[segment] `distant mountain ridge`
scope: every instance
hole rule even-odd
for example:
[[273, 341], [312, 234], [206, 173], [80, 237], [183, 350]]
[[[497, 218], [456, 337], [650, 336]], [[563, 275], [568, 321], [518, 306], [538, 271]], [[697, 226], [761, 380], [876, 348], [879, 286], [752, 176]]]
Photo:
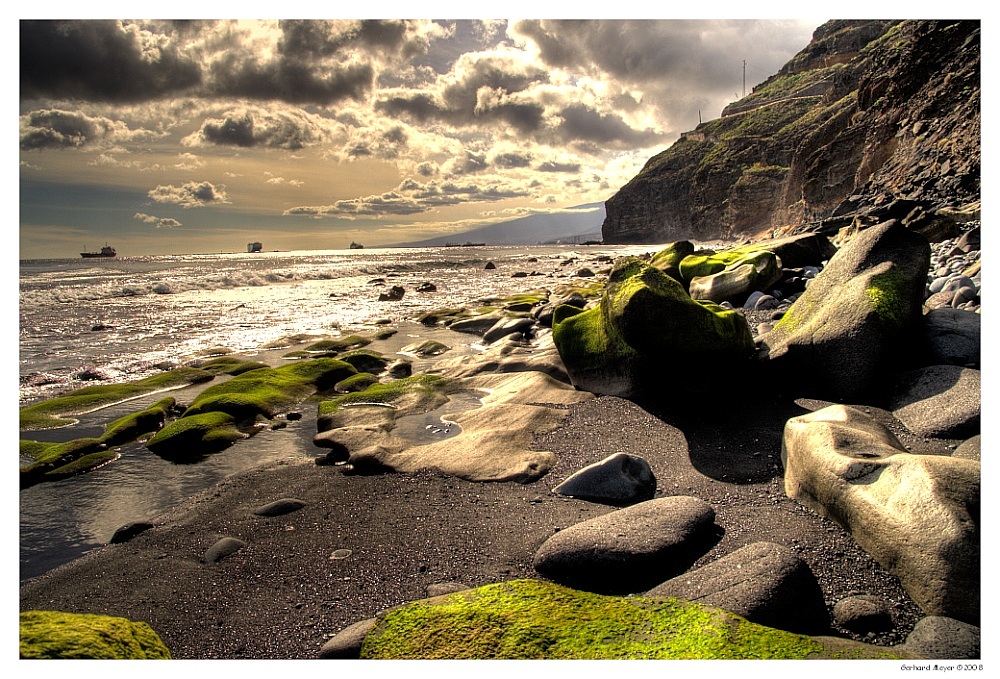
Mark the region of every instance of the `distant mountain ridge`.
[[595, 202], [572, 207], [570, 211], [534, 214], [462, 232], [434, 238], [397, 244], [395, 247], [427, 247], [444, 246], [449, 244], [482, 243], [489, 245], [531, 245], [556, 241], [577, 242], [590, 239], [601, 240], [601, 227], [606, 215], [604, 202]]
[[644, 169], [607, 201], [607, 217], [601, 230], [606, 243], [657, 243], [681, 240], [733, 240], [811, 231], [835, 234], [842, 228], [862, 228], [886, 218], [897, 218], [916, 230], [940, 235], [955, 227], [955, 220], [979, 219], [981, 146], [980, 119], [980, 21], [868, 21], [836, 20], [820, 25], [808, 46], [746, 97], [727, 106], [719, 118], [703, 123], [647, 162]]

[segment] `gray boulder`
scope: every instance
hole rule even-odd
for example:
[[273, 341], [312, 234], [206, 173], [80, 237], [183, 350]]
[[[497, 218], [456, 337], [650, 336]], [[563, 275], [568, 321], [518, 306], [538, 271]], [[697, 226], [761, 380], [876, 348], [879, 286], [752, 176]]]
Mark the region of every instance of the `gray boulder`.
[[298, 510], [304, 507], [307, 503], [301, 500], [294, 498], [283, 498], [253, 509], [253, 513], [259, 516], [272, 517], [284, 515]]
[[980, 368], [981, 336], [981, 315], [974, 312], [961, 309], [945, 308], [933, 309], [924, 316], [924, 326], [930, 355], [936, 363], [944, 363], [975, 368]]
[[493, 325], [483, 336], [484, 343], [490, 344], [506, 336], [516, 333], [523, 333], [529, 331], [535, 325], [535, 319], [531, 318], [502, 318]]
[[548, 538], [535, 554], [533, 564], [536, 571], [555, 582], [574, 588], [598, 593], [619, 594], [643, 592], [656, 583], [683, 572], [710, 549], [716, 538], [714, 509], [702, 500], [692, 497], [675, 496], [650, 500], [573, 525]]
[[205, 553], [203, 557], [204, 562], [209, 563], [216, 563], [236, 552], [248, 544], [244, 541], [233, 537], [223, 537], [216, 541]]
[[853, 407], [834, 405], [787, 421], [781, 447], [786, 495], [845, 526], [857, 543], [890, 573], [896, 576], [907, 593], [928, 615], [944, 615], [978, 625], [980, 610], [980, 464], [975, 461], [946, 456], [909, 454], [889, 430]]
[[930, 247], [926, 239], [893, 220], [863, 230], [835, 254], [770, 332], [758, 338], [769, 366], [787, 385], [810, 390], [810, 396], [839, 401], [856, 400], [883, 386], [887, 376], [897, 371], [908, 357], [904, 348], [913, 344], [910, 337], [921, 318], [921, 307], [930, 257]]
[[880, 597], [869, 595], [857, 595], [844, 598], [836, 603], [833, 611], [834, 619], [839, 626], [843, 628], [859, 634], [885, 632], [891, 630], [894, 624], [889, 604], [886, 600]]
[[326, 642], [320, 649], [319, 658], [324, 659], [359, 659], [361, 650], [364, 640], [368, 634], [376, 625], [377, 619], [373, 618], [357, 622], [344, 629]]
[[950, 618], [939, 616], [929, 616], [918, 621], [902, 647], [927, 659], [981, 659], [981, 632], [979, 627]]
[[894, 415], [914, 434], [925, 437], [964, 439], [979, 433], [981, 416], [981, 378], [979, 370], [951, 365], [938, 365], [907, 372], [899, 377], [889, 406]]
[[804, 634], [821, 634], [829, 632], [830, 622], [822, 591], [808, 564], [787, 547], [767, 542], [757, 542], [741, 548], [702, 567], [666, 581], [646, 593], [647, 597], [660, 598], [672, 597], [725, 609], [760, 625]]
[[466, 318], [455, 321], [448, 325], [449, 329], [454, 331], [482, 336], [499, 322], [505, 318], [501, 313], [490, 313]]
[[554, 493], [590, 501], [616, 505], [632, 503], [652, 499], [656, 488], [656, 479], [647, 461], [641, 457], [622, 453], [616, 453], [573, 474], [553, 489]]
[[981, 457], [981, 435], [978, 434], [965, 441], [957, 447], [952, 456], [955, 457], [980, 461]]

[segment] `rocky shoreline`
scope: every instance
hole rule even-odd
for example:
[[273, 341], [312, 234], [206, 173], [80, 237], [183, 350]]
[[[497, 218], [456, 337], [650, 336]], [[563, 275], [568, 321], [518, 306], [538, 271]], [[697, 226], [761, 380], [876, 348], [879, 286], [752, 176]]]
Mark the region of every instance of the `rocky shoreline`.
[[[428, 597], [477, 597], [462, 590], [530, 579], [565, 584], [588, 592], [677, 598], [732, 612], [768, 628], [861, 644], [835, 653], [889, 652], [897, 657], [979, 658], [978, 604], [979, 250], [971, 223], [963, 237], [900, 255], [908, 236], [891, 224], [841, 247], [839, 262], [864, 246], [860, 269], [922, 258], [909, 301], [874, 308], [893, 312], [915, 305], [921, 324], [905, 324], [904, 338], [918, 356], [897, 378], [922, 370], [910, 388], [877, 398], [839, 390], [843, 383], [787, 379], [802, 367], [783, 368], [776, 382], [769, 359], [800, 354], [792, 330], [815, 325], [800, 311], [841, 265], [795, 261], [790, 251], [773, 263], [758, 255], [776, 244], [754, 244], [710, 273], [669, 283], [670, 257], [613, 263], [606, 286], [508, 301], [506, 310], [423, 318], [437, 332], [474, 332], [493, 341], [478, 355], [425, 358], [439, 382], [402, 377], [395, 392], [351, 392], [321, 403], [314, 416], [285, 420], [281, 435], [297, 436], [312, 453], [239, 475], [163, 517], [141, 518], [149, 527], [21, 586], [21, 609], [109, 615], [148, 623], [175, 658], [289, 658], [358, 657], [364, 639], [388, 640], [394, 627], [386, 611]], [[688, 358], [689, 344], [649, 346], [626, 322], [636, 290], [669, 290], [697, 279], [701, 296], [714, 302], [682, 313], [720, 315], [746, 327], [746, 339], [707, 342]], [[941, 592], [928, 592], [913, 582], [938, 579], [944, 566], [903, 554], [884, 555], [886, 538], [856, 516], [888, 506], [882, 525], [896, 521], [942, 540], [940, 527], [919, 514], [938, 504], [941, 479], [950, 479], [943, 510], [967, 537], [944, 546], [945, 560], [976, 568], [948, 572]], [[439, 407], [468, 390], [482, 395], [482, 406], [448, 417], [462, 432], [441, 441], [416, 445], [397, 435], [400, 418]], [[892, 488], [842, 506], [864, 476], [867, 489], [883, 488], [894, 479], [927, 479], [932, 492], [909, 515]], [[854, 371], [847, 384], [882, 384], [887, 378], [878, 360], [841, 363]], [[791, 420], [814, 432], [835, 422], [834, 443], [795, 443], [786, 425]], [[921, 478], [891, 466], [898, 460], [934, 461], [947, 469]], [[829, 483], [810, 480], [815, 469], [837, 469], [849, 485], [827, 500]], [[684, 399], [665, 392], [680, 363]], [[595, 356], [592, 335], [570, 336], [576, 329], [608, 337]], [[388, 351], [403, 340], [390, 335], [370, 348]], [[255, 436], [221, 455], [264, 444]], [[827, 449], [825, 459], [803, 463], [803, 454]], [[709, 366], [715, 369], [706, 385], [695, 381]], [[928, 409], [944, 416], [926, 428]], [[644, 310], [636, 316], [648, 332], [650, 317]], [[877, 344], [856, 350], [879, 356]]]

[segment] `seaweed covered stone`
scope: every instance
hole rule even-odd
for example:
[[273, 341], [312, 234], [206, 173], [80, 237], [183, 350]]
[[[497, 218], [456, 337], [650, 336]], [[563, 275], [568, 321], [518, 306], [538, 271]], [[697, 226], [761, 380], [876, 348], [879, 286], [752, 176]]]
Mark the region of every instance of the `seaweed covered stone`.
[[52, 611], [31, 610], [20, 612], [20, 638], [19, 651], [21, 659], [171, 659], [170, 652], [159, 636], [147, 623], [128, 620], [120, 617]]
[[182, 418], [212, 412], [221, 412], [229, 414], [237, 421], [251, 420], [259, 415], [270, 419], [282, 411], [295, 405], [314, 393], [326, 390], [357, 372], [355, 368], [346, 362], [330, 358], [317, 358], [274, 368], [263, 368], [241, 374], [228, 381], [205, 389], [191, 404]]
[[754, 347], [752, 335], [744, 316], [710, 302], [693, 300], [679, 283], [658, 269], [634, 257], [626, 257], [616, 260], [600, 303], [593, 308], [556, 320], [552, 336], [573, 383], [578, 388], [600, 394], [629, 397], [655, 395], [660, 399], [710, 391], [714, 379], [749, 361]]
[[765, 250], [760, 250], [748, 254], [728, 264], [721, 270], [711, 274], [692, 278], [688, 284], [689, 294], [695, 299], [712, 301], [718, 303], [726, 302], [741, 304], [752, 292], [768, 290], [782, 278], [782, 263], [773, 253]]
[[170, 461], [183, 462], [197, 461], [205, 455], [223, 450], [239, 440], [248, 437], [237, 428], [234, 417], [224, 412], [213, 411], [195, 415], [185, 416], [167, 425], [146, 443], [147, 448], [159, 456]]
[[373, 625], [366, 623], [360, 633], [365, 635], [359, 652], [362, 659], [830, 659], [915, 657], [905, 650], [888, 649], [831, 637], [812, 637], [762, 626], [720, 609], [674, 599], [656, 601], [643, 597], [620, 597], [588, 593], [537, 580], [514, 580], [409, 603], [380, 614]]

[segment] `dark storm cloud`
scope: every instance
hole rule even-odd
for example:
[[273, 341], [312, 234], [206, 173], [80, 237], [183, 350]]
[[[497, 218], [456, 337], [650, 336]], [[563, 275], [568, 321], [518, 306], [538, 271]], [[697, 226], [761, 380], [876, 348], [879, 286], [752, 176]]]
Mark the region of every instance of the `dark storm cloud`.
[[497, 167], [509, 169], [514, 168], [522, 168], [530, 165], [532, 158], [531, 153], [520, 153], [508, 152], [496, 154], [491, 161]]
[[574, 173], [579, 172], [581, 167], [580, 163], [561, 163], [553, 161], [548, 161], [540, 164], [536, 169], [543, 172], [563, 172]]
[[542, 60], [550, 66], [585, 72], [642, 90], [646, 97], [665, 109], [676, 108], [678, 98], [692, 98], [692, 92], [704, 101], [737, 97], [742, 86], [743, 59], [748, 59], [748, 85], [776, 72], [794, 52], [794, 46], [803, 47], [808, 43], [812, 30], [800, 22], [752, 20], [683, 20], [663, 21], [647, 20], [625, 21], [577, 20], [545, 21], [517, 21], [512, 32], [533, 42], [538, 46]]
[[347, 99], [361, 100], [374, 86], [375, 71], [371, 64], [359, 63], [323, 68], [295, 61], [279, 60], [260, 63], [254, 58], [241, 53], [230, 53], [212, 63], [210, 70], [210, 81], [209, 90], [213, 95], [299, 103], [328, 104]]
[[223, 119], [209, 119], [204, 122], [198, 136], [198, 140], [213, 144], [243, 147], [265, 147], [295, 150], [322, 141], [327, 136], [316, 124], [297, 112], [253, 111], [239, 110], [227, 113]]
[[101, 117], [92, 117], [78, 111], [69, 111], [50, 109], [44, 109], [28, 113], [20, 117], [20, 149], [25, 150], [38, 150], [56, 148], [80, 148], [85, 146], [107, 142], [122, 141], [130, 137], [149, 135], [144, 131], [131, 132], [124, 123]]
[[560, 113], [562, 120], [557, 129], [557, 133], [565, 142], [577, 141], [588, 142], [614, 148], [629, 148], [649, 146], [663, 137], [652, 130], [639, 131], [632, 128], [615, 114], [605, 114], [583, 104], [571, 104], [563, 109]]
[[368, 51], [374, 51], [384, 54], [396, 54], [406, 57], [416, 55], [426, 50], [427, 42], [408, 32], [406, 22], [397, 20], [369, 20], [354, 22], [300, 20], [281, 21], [283, 38], [279, 46], [281, 53], [288, 58], [302, 60], [332, 56], [347, 47], [361, 47]]
[[193, 88], [201, 82], [201, 72], [196, 63], [178, 52], [176, 45], [163, 41], [154, 44], [143, 44], [139, 27], [112, 21], [46, 21], [20, 21], [20, 95], [22, 99], [45, 98], [90, 100], [116, 102], [135, 102], [167, 96]]

